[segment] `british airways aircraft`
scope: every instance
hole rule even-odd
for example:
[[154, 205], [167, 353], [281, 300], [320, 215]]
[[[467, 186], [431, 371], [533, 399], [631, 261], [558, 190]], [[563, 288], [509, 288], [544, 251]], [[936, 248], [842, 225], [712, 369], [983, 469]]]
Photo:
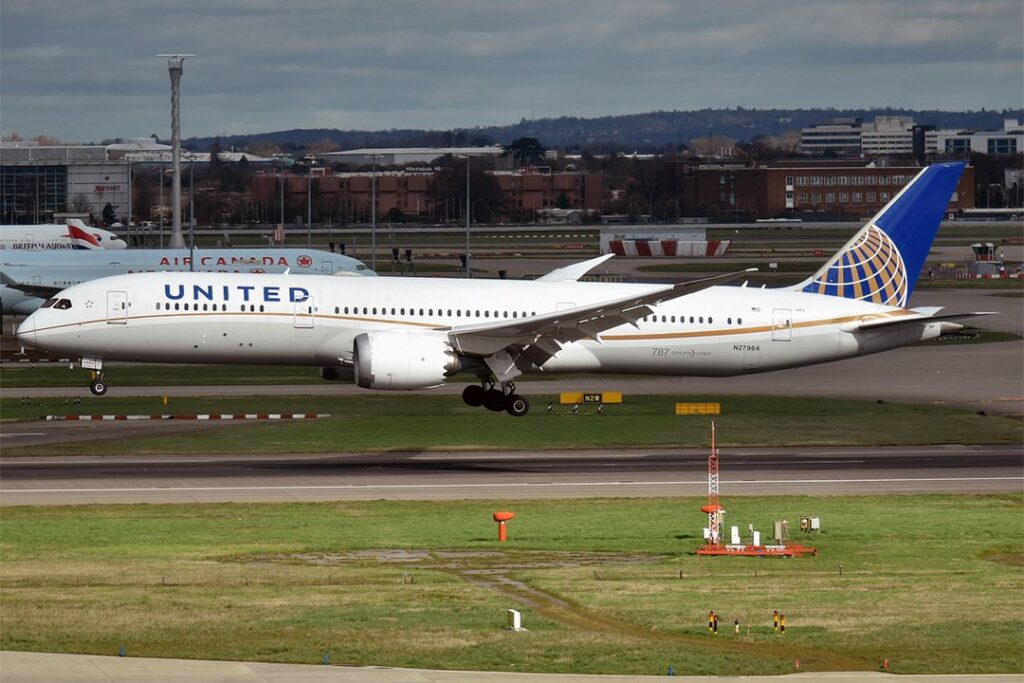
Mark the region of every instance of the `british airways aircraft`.
[[0, 225], [0, 250], [117, 250], [127, 248], [127, 243], [112, 232], [103, 229], [86, 226], [80, 219], [69, 219], [66, 224]]
[[941, 314], [939, 309], [906, 309], [914, 285], [964, 166], [958, 162], [926, 167], [810, 279], [781, 290], [719, 285], [745, 276], [742, 272], [673, 285], [589, 283], [577, 279], [608, 256], [560, 269], [533, 281], [391, 278], [324, 278], [290, 274], [253, 277], [242, 274], [151, 273], [107, 278], [71, 287], [49, 300], [20, 326], [18, 338], [34, 347], [82, 357], [82, 366], [101, 372], [90, 388], [97, 395], [107, 391], [102, 374], [104, 361], [319, 365], [327, 379], [353, 378], [360, 387], [381, 390], [410, 390], [437, 386], [456, 373], [476, 374], [480, 381], [463, 390], [465, 403], [522, 417], [530, 409], [528, 400], [516, 392], [515, 381], [523, 372], [602, 372], [683, 376], [730, 376], [820, 363], [873, 353], [936, 337], [962, 327], [947, 320], [978, 314]]

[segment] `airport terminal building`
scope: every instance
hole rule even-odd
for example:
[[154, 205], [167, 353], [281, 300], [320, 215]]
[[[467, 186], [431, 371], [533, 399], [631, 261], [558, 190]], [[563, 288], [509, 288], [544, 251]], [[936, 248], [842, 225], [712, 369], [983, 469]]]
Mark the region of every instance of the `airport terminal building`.
[[128, 163], [125, 159], [113, 160], [106, 146], [93, 145], [71, 146], [38, 146], [33, 144], [0, 142], [0, 222], [7, 224], [36, 224], [54, 221], [54, 214], [71, 213], [100, 215], [108, 202], [117, 216], [127, 214], [130, 188]]

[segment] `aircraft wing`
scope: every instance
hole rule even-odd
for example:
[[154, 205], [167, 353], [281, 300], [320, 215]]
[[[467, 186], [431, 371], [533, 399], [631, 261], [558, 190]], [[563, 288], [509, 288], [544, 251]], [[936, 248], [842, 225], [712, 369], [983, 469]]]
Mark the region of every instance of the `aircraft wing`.
[[981, 316], [993, 315], [997, 312], [970, 312], [938, 314], [937, 311], [942, 309], [928, 309], [935, 312], [919, 311], [909, 311], [910, 314], [897, 317], [871, 318], [843, 325], [841, 329], [846, 332], [869, 331], [890, 328], [903, 325], [935, 322]]
[[607, 254], [599, 257], [553, 270], [537, 279], [534, 281], [561, 282], [578, 281], [578, 279], [594, 268], [608, 260], [614, 256], [614, 254]]
[[460, 353], [484, 358], [499, 379], [517, 375], [531, 364], [539, 366], [559, 352], [564, 344], [589, 338], [600, 342], [600, 333], [626, 323], [636, 325], [637, 320], [651, 313], [650, 306], [740, 278], [757, 269], [749, 270], [672, 285], [661, 286], [647, 292], [525, 318], [451, 328], [448, 332], [450, 343]]
[[0, 283], [11, 288], [22, 292], [31, 297], [46, 299], [50, 298], [62, 290], [62, 287], [33, 284], [18, 282], [0, 271]]

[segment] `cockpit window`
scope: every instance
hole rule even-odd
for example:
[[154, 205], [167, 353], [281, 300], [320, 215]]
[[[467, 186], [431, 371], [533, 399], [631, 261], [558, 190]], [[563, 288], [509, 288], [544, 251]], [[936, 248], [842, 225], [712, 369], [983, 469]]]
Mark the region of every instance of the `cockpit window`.
[[54, 308], [62, 310], [66, 310], [71, 308], [72, 304], [70, 300], [66, 299], [59, 299], [54, 306]]
[[53, 306], [57, 303], [57, 299], [56, 298], [52, 298], [47, 300], [39, 307], [42, 308], [48, 308]]

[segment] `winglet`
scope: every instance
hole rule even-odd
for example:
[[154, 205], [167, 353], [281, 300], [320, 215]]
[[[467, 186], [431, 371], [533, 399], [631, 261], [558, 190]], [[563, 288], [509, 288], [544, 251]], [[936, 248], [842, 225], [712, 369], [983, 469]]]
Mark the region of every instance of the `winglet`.
[[582, 276], [614, 256], [614, 254], [606, 254], [596, 258], [574, 264], [553, 270], [546, 274], [536, 279], [536, 281], [555, 282], [567, 282], [578, 281]]

